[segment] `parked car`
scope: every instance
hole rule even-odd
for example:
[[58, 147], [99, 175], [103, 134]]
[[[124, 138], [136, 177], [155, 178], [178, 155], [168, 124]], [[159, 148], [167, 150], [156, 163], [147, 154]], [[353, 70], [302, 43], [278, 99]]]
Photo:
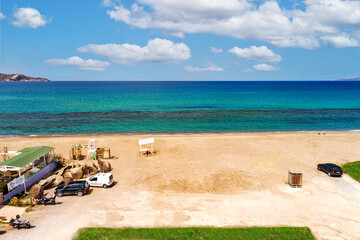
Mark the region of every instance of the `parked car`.
[[112, 173], [99, 173], [95, 175], [86, 179], [90, 186], [107, 188], [107, 187], [111, 186], [114, 182]]
[[77, 195], [81, 197], [89, 191], [90, 186], [88, 182], [83, 180], [79, 180], [77, 181], [73, 181], [66, 185], [63, 185], [56, 188], [54, 194], [55, 192], [56, 196], [61, 197], [64, 195]]
[[343, 171], [341, 167], [337, 165], [330, 163], [327, 163], [323, 164], [319, 164], [317, 165], [317, 169], [324, 172], [330, 176], [341, 176], [343, 175]]

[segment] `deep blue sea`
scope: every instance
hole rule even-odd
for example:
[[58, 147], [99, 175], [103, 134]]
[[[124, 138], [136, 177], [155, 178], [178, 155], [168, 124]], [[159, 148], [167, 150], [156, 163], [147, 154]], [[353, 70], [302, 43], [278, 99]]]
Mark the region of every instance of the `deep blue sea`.
[[108, 133], [140, 133], [157, 132], [164, 133], [195, 132], [238, 132], [261, 131], [310, 131], [333, 130], [360, 130], [360, 82], [335, 81], [259, 82], [220, 82], [0, 82], [0, 135], [32, 135], [55, 134]]

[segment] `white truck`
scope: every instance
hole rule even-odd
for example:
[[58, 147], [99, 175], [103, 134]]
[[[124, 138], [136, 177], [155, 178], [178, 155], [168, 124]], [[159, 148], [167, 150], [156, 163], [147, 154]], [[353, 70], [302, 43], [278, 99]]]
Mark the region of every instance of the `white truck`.
[[95, 175], [91, 177], [85, 180], [90, 184], [91, 187], [101, 187], [106, 188], [110, 186], [114, 183], [113, 178], [113, 177], [112, 173], [99, 173]]

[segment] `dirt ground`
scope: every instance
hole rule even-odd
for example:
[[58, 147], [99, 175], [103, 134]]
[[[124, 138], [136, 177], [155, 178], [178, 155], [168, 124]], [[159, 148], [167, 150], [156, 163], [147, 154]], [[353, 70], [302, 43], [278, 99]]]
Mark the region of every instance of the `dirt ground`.
[[[11, 150], [18, 150], [24, 147], [44, 145], [56, 147], [56, 152], [67, 158], [71, 144], [86, 144], [90, 138], [96, 138], [98, 146], [111, 148], [111, 155], [116, 157], [110, 160], [116, 184], [109, 189], [93, 188], [91, 193], [82, 197], [68, 196], [56, 199], [58, 204], [54, 206], [37, 206], [34, 211], [22, 214], [22, 218], [30, 220], [34, 228], [27, 230], [16, 230], [6, 229], [6, 233], [1, 235], [1, 239], [45, 239], [71, 239], [80, 227], [148, 227], [171, 226], [181, 227], [194, 226], [309, 226], [317, 239], [360, 239], [360, 184], [347, 176], [340, 178], [331, 178], [316, 170], [316, 164], [327, 162], [342, 163], [360, 160], [360, 132], [327, 132], [325, 136], [312, 132], [290, 132], [288, 133], [249, 133], [170, 135], [155, 135], [155, 146], [159, 154], [153, 157], [146, 158], [138, 156], [138, 139], [150, 136], [127, 135], [7, 138], [0, 138], [0, 146], [6, 146]], [[303, 188], [294, 189], [287, 185], [287, 170], [298, 170], [304, 173]], [[53, 194], [53, 189], [48, 189], [48, 195]]]

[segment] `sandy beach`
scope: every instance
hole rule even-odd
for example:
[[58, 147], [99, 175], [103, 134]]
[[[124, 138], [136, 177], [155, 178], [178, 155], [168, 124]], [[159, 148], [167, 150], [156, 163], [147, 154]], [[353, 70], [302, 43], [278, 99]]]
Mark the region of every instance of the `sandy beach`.
[[[42, 239], [46, 235], [50, 239], [71, 239], [79, 228], [99, 226], [110, 227], [209, 226], [308, 226], [317, 239], [360, 239], [360, 184], [345, 175], [341, 178], [331, 178], [315, 169], [318, 163], [331, 162], [339, 164], [360, 160], [360, 131], [328, 132], [323, 136], [314, 132], [245, 133], [194, 134], [115, 135], [91, 135], [44, 137], [0, 137], [0, 146], [7, 146], [9, 150], [18, 150], [22, 148], [42, 145], [53, 146], [56, 152], [67, 158], [71, 144], [87, 144], [89, 139], [95, 138], [99, 147], [110, 147], [114, 158], [110, 160], [116, 185], [108, 189], [93, 188], [92, 192], [84, 197], [70, 196], [57, 199], [62, 203], [55, 206], [37, 206], [35, 211], [23, 214], [23, 219], [28, 219], [37, 227], [23, 231], [9, 231], [0, 238], [5, 239]], [[153, 157], [145, 158], [138, 155], [138, 140], [150, 136], [155, 137], [155, 147], [159, 154]], [[303, 187], [298, 189], [290, 188], [287, 184], [287, 170], [298, 170], [304, 174]], [[53, 189], [47, 191], [52, 193]]]

